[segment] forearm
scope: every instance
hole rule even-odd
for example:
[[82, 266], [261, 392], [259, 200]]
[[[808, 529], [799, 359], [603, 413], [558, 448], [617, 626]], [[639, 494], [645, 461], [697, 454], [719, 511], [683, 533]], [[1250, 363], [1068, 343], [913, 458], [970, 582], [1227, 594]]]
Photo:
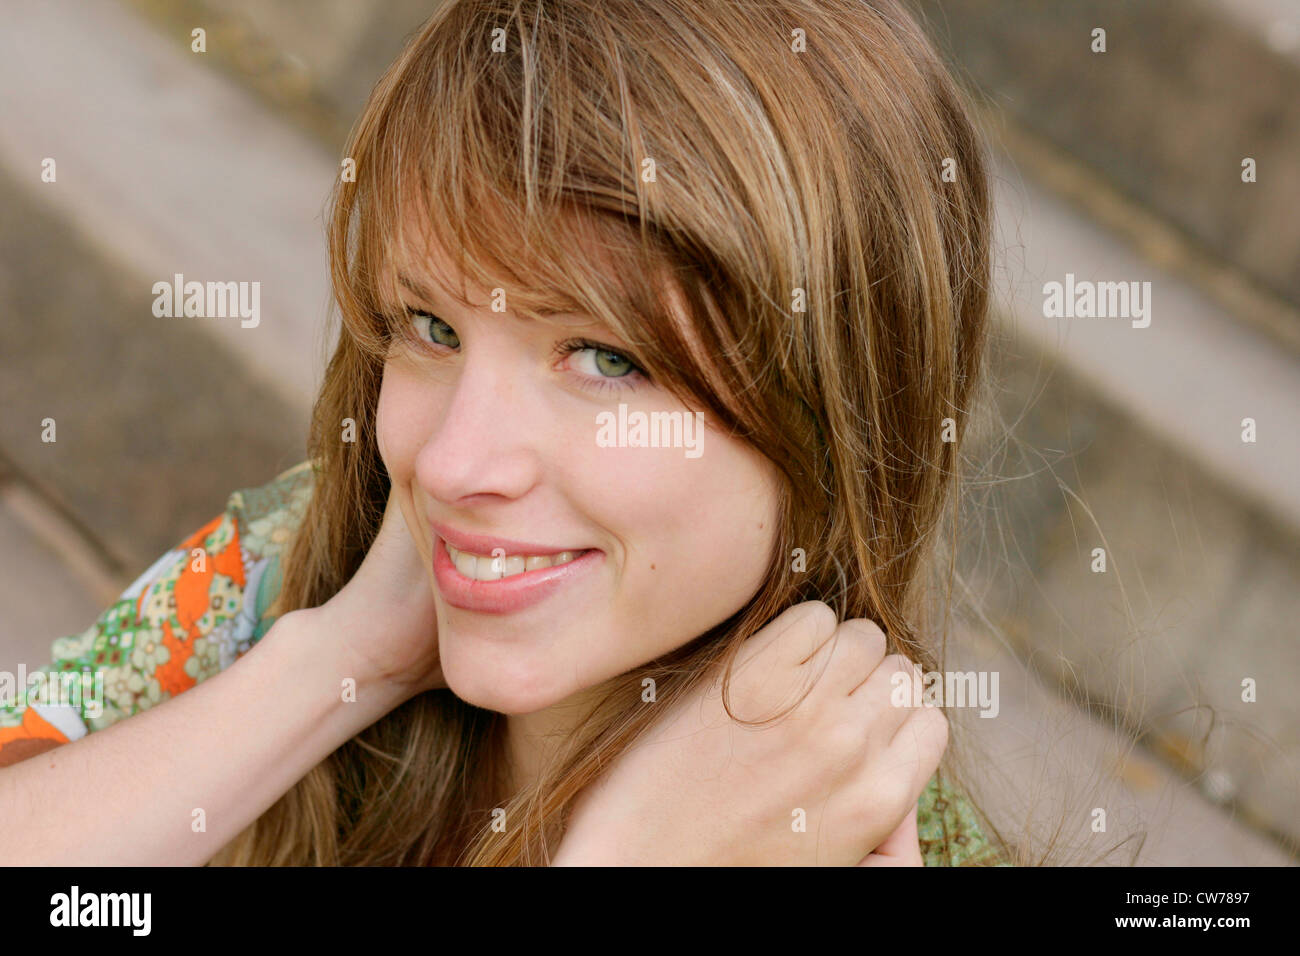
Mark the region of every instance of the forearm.
[[88, 736], [0, 770], [0, 863], [11, 865], [198, 865], [208, 860], [337, 747], [400, 703], [387, 689], [359, 686], [355, 702], [343, 701], [341, 660], [329, 650], [338, 644], [320, 631], [321, 619], [301, 614], [282, 617], [249, 654], [227, 669], [173, 699]]

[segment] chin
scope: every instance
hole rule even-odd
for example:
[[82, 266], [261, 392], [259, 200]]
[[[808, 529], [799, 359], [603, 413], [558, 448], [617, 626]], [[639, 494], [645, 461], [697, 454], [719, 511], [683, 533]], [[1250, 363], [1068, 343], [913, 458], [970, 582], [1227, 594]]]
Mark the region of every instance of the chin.
[[443, 674], [449, 688], [457, 697], [474, 706], [508, 715], [522, 715], [536, 712], [557, 704], [581, 688], [569, 686], [553, 669], [529, 665], [516, 647], [510, 655], [510, 661], [491, 660], [472, 651], [465, 653], [453, 645], [441, 652]]

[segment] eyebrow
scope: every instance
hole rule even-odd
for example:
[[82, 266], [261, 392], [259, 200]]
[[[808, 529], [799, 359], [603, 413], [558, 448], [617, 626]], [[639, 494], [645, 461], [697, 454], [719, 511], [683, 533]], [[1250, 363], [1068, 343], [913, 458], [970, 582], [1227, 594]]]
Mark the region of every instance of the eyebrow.
[[[591, 327], [607, 329], [606, 324], [587, 313], [581, 311], [575, 307], [565, 311], [530, 311], [523, 314], [515, 313], [518, 318], [527, 319], [535, 317], [546, 323], [566, 327], [576, 327], [580, 328]], [[432, 305], [440, 305], [443, 301], [441, 296], [411, 277], [399, 273], [398, 280], [401, 285]]]

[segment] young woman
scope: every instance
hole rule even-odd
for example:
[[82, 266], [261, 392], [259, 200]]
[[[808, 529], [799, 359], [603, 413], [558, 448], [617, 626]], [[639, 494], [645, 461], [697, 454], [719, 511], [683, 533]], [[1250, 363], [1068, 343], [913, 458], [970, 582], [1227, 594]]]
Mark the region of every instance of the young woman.
[[916, 24], [894, 0], [744, 3], [676, 0], [471, 0], [444, 3], [377, 85], [349, 142], [330, 220], [330, 260], [343, 326], [315, 409], [308, 461], [263, 488], [235, 493], [226, 512], [163, 558], [87, 633], [55, 645], [55, 669], [108, 668], [102, 717], [37, 706], [8, 714], [0, 763], [42, 753], [0, 771], [0, 817], [24, 822], [0, 836], [0, 857], [44, 861], [396, 864], [1001, 862], [964, 798], [934, 775], [948, 732], [939, 709], [893, 706], [896, 673], [939, 666], [925, 596], [981, 369], [988, 299], [990, 216], [986, 161], [960, 94]]

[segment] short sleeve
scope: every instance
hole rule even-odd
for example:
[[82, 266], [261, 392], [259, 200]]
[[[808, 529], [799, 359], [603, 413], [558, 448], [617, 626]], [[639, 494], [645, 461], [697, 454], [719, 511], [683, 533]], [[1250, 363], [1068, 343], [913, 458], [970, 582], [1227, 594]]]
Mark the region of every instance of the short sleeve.
[[274, 622], [267, 611], [278, 593], [282, 555], [305, 511], [314, 474], [311, 462], [303, 462], [262, 487], [238, 490], [229, 496], [224, 510], [158, 558], [83, 632], [53, 640], [49, 663], [35, 672], [0, 676], [0, 766], [11, 764], [104, 728], [181, 693], [229, 666], [252, 647]]
[[918, 835], [925, 866], [1012, 866], [1008, 854], [985, 835], [974, 806], [961, 791], [945, 783], [937, 773], [927, 785], [918, 802]]

